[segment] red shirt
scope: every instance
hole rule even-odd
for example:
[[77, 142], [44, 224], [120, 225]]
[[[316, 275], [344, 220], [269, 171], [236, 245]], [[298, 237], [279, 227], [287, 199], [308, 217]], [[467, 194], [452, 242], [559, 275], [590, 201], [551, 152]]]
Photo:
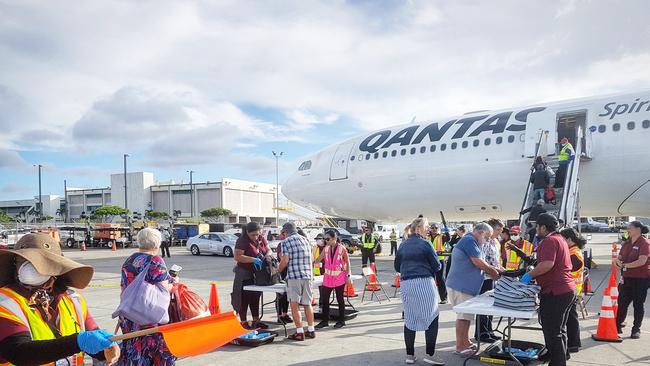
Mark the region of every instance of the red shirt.
[[559, 295], [574, 291], [576, 291], [575, 283], [571, 275], [572, 263], [571, 263], [569, 247], [565, 239], [558, 232], [553, 232], [547, 236], [541, 241], [537, 250], [537, 259], [538, 263], [551, 260], [554, 264], [550, 271], [536, 277], [535, 279], [541, 287], [541, 292], [547, 294]]
[[[243, 234], [236, 242], [235, 249], [243, 250], [245, 255], [251, 257], [258, 257], [259, 253], [267, 254], [268, 250], [268, 246], [265, 239], [261, 234], [259, 240], [257, 243], [253, 241], [249, 238], [247, 234]], [[239, 263], [238, 261], [237, 266], [248, 270], [252, 273], [254, 271], [252, 263]]]
[[623, 277], [630, 278], [650, 278], [650, 240], [641, 237], [633, 243], [629, 240], [624, 243], [619, 254], [623, 263], [628, 263], [636, 261], [642, 254], [648, 256], [648, 260], [645, 265], [634, 268], [626, 268], [622, 273]]
[[[27, 327], [6, 318], [0, 317], [0, 341], [1, 341], [10, 336], [21, 333], [29, 333], [29, 329]], [[93, 330], [98, 329], [98, 327], [89, 310], [88, 310], [85, 322], [85, 330]], [[17, 285], [9, 285], [8, 287], [27, 298], [29, 294], [24, 288]], [[62, 295], [59, 295], [51, 306], [51, 310], [53, 311], [53, 318], [58, 318], [58, 303]]]

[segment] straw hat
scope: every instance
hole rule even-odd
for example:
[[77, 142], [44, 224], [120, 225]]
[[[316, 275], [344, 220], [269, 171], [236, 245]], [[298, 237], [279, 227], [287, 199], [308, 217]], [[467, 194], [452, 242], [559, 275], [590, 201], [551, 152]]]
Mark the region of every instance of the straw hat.
[[15, 264], [18, 256], [31, 263], [40, 274], [63, 278], [67, 279], [66, 283], [70, 286], [75, 288], [82, 289], [86, 287], [92, 278], [94, 271], [93, 267], [81, 264], [64, 257], [59, 243], [47, 234], [39, 233], [32, 233], [24, 236], [15, 244], [15, 250], [0, 250], [0, 287], [15, 282], [17, 269]]

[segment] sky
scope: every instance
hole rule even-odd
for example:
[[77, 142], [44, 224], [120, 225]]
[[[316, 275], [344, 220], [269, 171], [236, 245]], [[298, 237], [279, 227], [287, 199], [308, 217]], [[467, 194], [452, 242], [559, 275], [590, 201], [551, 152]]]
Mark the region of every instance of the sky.
[[152, 171], [158, 181], [189, 181], [188, 170], [194, 170], [194, 181], [217, 181], [224, 177], [269, 182], [275, 182], [274, 150], [284, 152], [279, 165], [280, 180], [296, 169], [302, 156], [349, 137], [382, 127], [461, 114], [473, 110], [504, 108], [579, 97], [650, 88], [650, 1], [369, 1], [241, 1], [0, 1], [0, 200], [32, 197], [38, 193], [37, 164], [43, 165], [43, 194], [62, 194], [64, 178], [70, 188], [109, 186], [109, 174], [122, 172], [122, 154], [129, 154], [128, 171]]

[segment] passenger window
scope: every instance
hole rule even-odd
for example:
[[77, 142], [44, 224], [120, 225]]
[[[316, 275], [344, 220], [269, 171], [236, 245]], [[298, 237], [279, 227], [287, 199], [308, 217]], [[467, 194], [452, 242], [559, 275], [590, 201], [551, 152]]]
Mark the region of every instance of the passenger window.
[[446, 144], [442, 143], [444, 144], [441, 144], [440, 149], [441, 151], [445, 151], [446, 149]]
[[379, 157], [379, 153], [377, 152], [375, 152], [374, 155], [374, 159], [377, 159]]
[[650, 120], [644, 120], [642, 123], [642, 127], [648, 129], [646, 128], [650, 128]]
[[515, 141], [515, 137], [512, 135], [510, 136], [508, 136], [508, 141], [509, 143], [513, 143]]
[[388, 152], [386, 151], [385, 150], [382, 154], [382, 157], [385, 158], [388, 156]]
[[355, 160], [355, 156], [354, 155], [350, 157], [350, 160], [353, 161]]
[[635, 122], [631, 121], [627, 123], [627, 129], [629, 130], [633, 130], [635, 127]]
[[392, 150], [391, 155], [392, 157], [396, 157], [397, 155], [397, 150]]
[[435, 152], [436, 150], [436, 145], [431, 145], [430, 150], [430, 152]]
[[453, 150], [457, 148], [457, 143], [455, 142], [454, 141], [451, 145], [451, 149]]
[[414, 147], [410, 149], [411, 156], [412, 155], [416, 153], [416, 148]]
[[602, 124], [600, 126], [599, 124], [598, 131], [600, 133], [602, 133], [606, 132], [606, 125]]
[[407, 155], [406, 154], [406, 149], [401, 149], [400, 154], [403, 156]]
[[467, 148], [469, 144], [468, 145], [468, 141], [463, 141], [462, 144], [462, 148]]
[[480, 143], [481, 142], [477, 139], [476, 138], [473, 142], [473, 146], [475, 147], [478, 147]]
[[490, 138], [486, 138], [484, 141], [484, 143], [487, 147], [488, 146], [491, 144], [491, 140]]
[[366, 155], [365, 159], [368, 160], [370, 160], [371, 156], [371, 154], [366, 154]]
[[500, 136], [496, 138], [495, 141], [496, 144], [501, 144], [503, 140], [504, 139]]
[[425, 146], [422, 146], [420, 149], [420, 153], [422, 153], [422, 154], [426, 152], [426, 150], [427, 150]]
[[612, 127], [613, 131], [615, 131], [616, 132], [620, 130], [620, 125], [619, 123], [615, 123], [615, 125], [614, 123]]

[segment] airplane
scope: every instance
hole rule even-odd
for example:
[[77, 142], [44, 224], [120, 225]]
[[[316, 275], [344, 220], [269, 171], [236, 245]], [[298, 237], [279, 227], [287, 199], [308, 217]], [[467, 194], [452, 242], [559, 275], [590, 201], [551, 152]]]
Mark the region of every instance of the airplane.
[[421, 121], [367, 133], [327, 147], [303, 159], [282, 186], [282, 193], [294, 203], [327, 215], [363, 219], [374, 222], [409, 222], [420, 214], [433, 219], [442, 210], [449, 221], [475, 221], [495, 217], [505, 219], [518, 218], [521, 210], [531, 204], [529, 182], [533, 160], [538, 155], [557, 163], [560, 139], [567, 137], [576, 150], [575, 163], [569, 174], [566, 203], [573, 199], [575, 208], [566, 217], [570, 219], [576, 216], [650, 216], [650, 90], [638, 92], [578, 99], [493, 111], [480, 111], [434, 121]]

